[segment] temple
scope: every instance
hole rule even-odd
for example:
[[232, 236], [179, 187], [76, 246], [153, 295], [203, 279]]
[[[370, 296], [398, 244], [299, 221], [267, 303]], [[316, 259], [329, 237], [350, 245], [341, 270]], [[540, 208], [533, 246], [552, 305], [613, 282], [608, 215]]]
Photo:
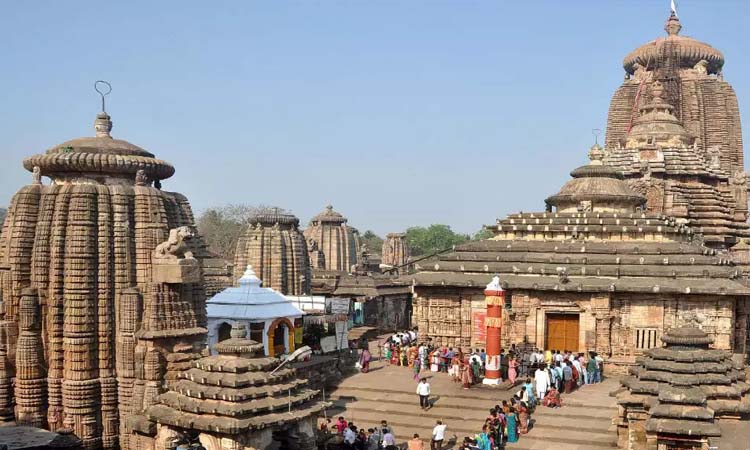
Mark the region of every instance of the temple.
[[750, 413], [750, 386], [746, 381], [745, 366], [734, 361], [728, 352], [710, 348], [713, 340], [697, 326], [691, 325], [670, 330], [660, 338], [666, 346], [650, 349], [631, 371], [631, 375], [622, 379], [623, 389], [617, 394], [618, 412], [616, 423], [618, 430], [618, 447], [630, 450], [657, 450], [663, 448], [683, 448], [698, 449], [721, 448], [716, 441], [722, 434], [722, 420], [732, 421]]
[[188, 368], [179, 373], [167, 392], [159, 396], [158, 402], [147, 409], [146, 415], [155, 431], [154, 436], [135, 433], [133, 439], [138, 442], [138, 449], [153, 450], [172, 448], [186, 435], [194, 435], [207, 450], [235, 449], [240, 450], [257, 450], [273, 448], [274, 442], [281, 443], [281, 449], [315, 450], [315, 419], [326, 405], [314, 399], [319, 391], [307, 388], [307, 380], [296, 377], [296, 369], [281, 366], [278, 359], [262, 356], [263, 345], [247, 338], [247, 331], [243, 325], [235, 324], [231, 331], [231, 338], [214, 345], [217, 355], [194, 360]]
[[481, 344], [481, 335], [473, 318], [483, 310], [483, 287], [493, 274], [499, 274], [502, 286], [508, 293], [501, 338], [504, 346], [527, 343], [544, 348], [577, 351], [593, 350], [608, 357], [608, 363], [616, 368], [634, 364], [635, 358], [656, 345], [664, 330], [680, 325], [694, 317], [700, 317], [704, 328], [715, 340], [717, 349], [744, 351], [747, 345], [747, 331], [736, 324], [748, 322], [750, 289], [741, 279], [739, 270], [729, 257], [705, 246], [696, 230], [678, 220], [641, 210], [647, 199], [629, 187], [619, 172], [603, 163], [604, 150], [596, 145], [589, 151], [590, 163], [571, 171], [572, 179], [546, 200], [547, 212], [513, 214], [489, 228], [495, 235], [492, 239], [460, 245], [455, 250], [417, 264], [418, 273], [411, 277], [415, 296], [413, 323], [439, 344], [466, 347]]
[[382, 250], [381, 263], [387, 266], [393, 267], [397, 273], [408, 273], [408, 266], [411, 254], [406, 239], [406, 233], [388, 233], [383, 243]]
[[[169, 370], [167, 362], [173, 352], [199, 352], [206, 336], [205, 298], [200, 260], [206, 249], [194, 231], [194, 218], [186, 197], [161, 189], [161, 182], [174, 174], [174, 167], [144, 149], [111, 136], [112, 119], [103, 111], [95, 119], [95, 136], [70, 140], [24, 160], [24, 166], [32, 175], [30, 184], [20, 189], [11, 202], [0, 239], [0, 337], [0, 414], [4, 420], [74, 433], [86, 449], [128, 449], [126, 419], [143, 411], [163, 389], [163, 376]], [[43, 185], [42, 177], [52, 180]]]
[[668, 35], [636, 50], [625, 58], [626, 79], [613, 98], [608, 117], [606, 148], [594, 145], [588, 153], [592, 162], [571, 172], [572, 179], [546, 201], [545, 212], [512, 214], [488, 228], [495, 236], [483, 242], [471, 242], [417, 264], [418, 273], [410, 277], [414, 294], [413, 324], [439, 344], [465, 347], [483, 344], [482, 290], [493, 274], [498, 274], [507, 293], [502, 332], [503, 346], [524, 343], [548, 349], [599, 352], [613, 368], [622, 370], [658, 343], [665, 331], [697, 318], [717, 349], [743, 353], [748, 350], [750, 315], [750, 291], [744, 275], [750, 262], [747, 216], [747, 192], [736, 95], [722, 77], [723, 55], [708, 45], [678, 34], [682, 25], [673, 13], [665, 26]]
[[234, 280], [239, 280], [248, 265], [252, 265], [265, 286], [287, 295], [300, 295], [309, 294], [311, 279], [308, 251], [305, 238], [299, 228], [299, 219], [293, 215], [274, 210], [261, 212], [250, 217], [247, 229], [238, 241], [234, 262]]
[[666, 36], [641, 46], [626, 57], [623, 64], [626, 72], [625, 83], [615, 92], [610, 106], [607, 127], [605, 163], [623, 173], [631, 186], [646, 197], [648, 211], [690, 221], [693, 226], [701, 229], [706, 245], [716, 248], [729, 248], [750, 234], [747, 221], [748, 203], [738, 102], [734, 91], [721, 75], [724, 59], [722, 53], [709, 45], [679, 34], [682, 27], [677, 17], [672, 13], [665, 26]]

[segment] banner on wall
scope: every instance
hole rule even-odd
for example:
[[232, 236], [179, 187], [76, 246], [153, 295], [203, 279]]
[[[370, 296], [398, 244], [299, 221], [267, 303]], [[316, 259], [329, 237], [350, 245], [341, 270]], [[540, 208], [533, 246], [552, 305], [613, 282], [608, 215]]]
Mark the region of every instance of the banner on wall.
[[486, 338], [487, 332], [485, 322], [486, 314], [486, 310], [476, 310], [472, 312], [472, 325], [473, 329], [472, 338], [474, 345], [481, 343], [483, 344], [486, 343]]

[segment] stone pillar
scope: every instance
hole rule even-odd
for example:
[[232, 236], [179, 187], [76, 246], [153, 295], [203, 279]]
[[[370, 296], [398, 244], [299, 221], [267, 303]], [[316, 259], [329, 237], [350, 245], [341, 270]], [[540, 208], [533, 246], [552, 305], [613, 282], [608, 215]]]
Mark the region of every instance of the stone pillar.
[[499, 277], [495, 276], [487, 286], [484, 292], [487, 309], [485, 321], [485, 325], [487, 329], [486, 338], [486, 351], [487, 355], [485, 373], [483, 384], [494, 385], [499, 384], [501, 380], [500, 371], [501, 327], [502, 323], [502, 311], [505, 301], [505, 292], [500, 285]]
[[8, 339], [7, 330], [8, 322], [4, 321], [0, 321], [0, 422], [11, 422], [14, 420], [12, 376], [11, 365], [9, 364], [7, 351], [8, 345]]
[[36, 427], [43, 427], [46, 421], [46, 372], [41, 340], [39, 299], [36, 289], [27, 288], [22, 291], [19, 307], [19, 334], [17, 343], [16, 360], [15, 395], [16, 404], [15, 409], [16, 423]]

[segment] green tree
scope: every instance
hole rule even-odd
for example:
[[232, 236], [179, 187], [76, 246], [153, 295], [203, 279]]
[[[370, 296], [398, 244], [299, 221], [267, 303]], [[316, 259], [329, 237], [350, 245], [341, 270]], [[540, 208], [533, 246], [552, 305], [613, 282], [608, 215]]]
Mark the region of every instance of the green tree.
[[476, 241], [489, 239], [493, 237], [494, 236], [492, 232], [485, 228], [483, 228], [478, 231], [472, 236], [472, 240]]
[[285, 213], [283, 209], [265, 205], [255, 206], [243, 204], [230, 204], [228, 205], [208, 208], [199, 215], [196, 225], [199, 231], [204, 238], [211, 252], [229, 261], [233, 261], [237, 242], [239, 238], [245, 230], [249, 218], [256, 213], [278, 210], [279, 213]]
[[467, 234], [456, 233], [451, 230], [450, 226], [442, 224], [434, 224], [427, 227], [412, 227], [406, 230], [406, 238], [412, 252], [412, 255], [417, 256], [429, 255], [449, 249], [453, 246], [463, 243], [471, 239]]
[[371, 254], [375, 254], [379, 255], [382, 251], [382, 246], [384, 241], [381, 237], [376, 234], [371, 230], [366, 230], [360, 237], [360, 242], [367, 245], [368, 250]]

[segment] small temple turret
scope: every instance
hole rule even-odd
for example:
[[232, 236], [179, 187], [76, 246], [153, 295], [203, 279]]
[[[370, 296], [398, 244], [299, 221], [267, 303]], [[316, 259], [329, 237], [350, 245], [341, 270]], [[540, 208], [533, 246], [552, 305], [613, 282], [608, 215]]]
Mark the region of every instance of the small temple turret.
[[593, 145], [589, 152], [590, 163], [575, 169], [570, 173], [572, 179], [565, 183], [558, 193], [549, 197], [545, 201], [549, 208], [554, 208], [557, 213], [574, 213], [578, 212], [589, 213], [605, 212], [612, 213], [634, 213], [636, 209], [646, 203], [646, 198], [634, 191], [623, 181], [623, 177], [613, 168], [603, 165], [604, 149], [598, 145]]
[[257, 213], [249, 218], [247, 228], [238, 241], [234, 260], [234, 282], [240, 279], [247, 265], [253, 265], [265, 287], [272, 288], [286, 295], [303, 295], [309, 293], [311, 279], [308, 249], [305, 237], [299, 229], [299, 219], [292, 214], [282, 213], [276, 209]]
[[[349, 272], [357, 262], [360, 244], [357, 230], [347, 225], [347, 219], [329, 204], [323, 211], [311, 219], [308, 228], [304, 230], [304, 234], [308, 241], [308, 245], [312, 241], [319, 251], [323, 253], [324, 267], [312, 267], [316, 269], [331, 271]], [[316, 260], [315, 255], [311, 255], [311, 259]]]
[[180, 373], [167, 392], [160, 395], [156, 404], [148, 408], [145, 415], [157, 425], [156, 448], [166, 448], [187, 433], [195, 433], [206, 448], [258, 449], [271, 448], [274, 440], [281, 441], [289, 448], [304, 450], [315, 450], [314, 419], [326, 405], [315, 399], [319, 391], [306, 388], [307, 380], [297, 378], [295, 368], [279, 367], [279, 359], [262, 356], [263, 345], [247, 338], [247, 331], [244, 325], [236, 324], [231, 328], [231, 337], [215, 345], [214, 349], [218, 354], [193, 361], [190, 368]]
[[683, 448], [709, 448], [712, 438], [722, 436], [718, 418], [736, 418], [750, 414], [750, 384], [746, 383], [745, 370], [742, 364], [735, 362], [729, 352], [711, 348], [714, 340], [694, 324], [668, 330], [661, 338], [665, 346], [649, 349], [631, 370], [631, 375], [622, 379], [623, 390], [617, 396], [619, 411], [617, 419], [619, 446], [626, 449], [665, 448], [678, 444]]
[[398, 267], [400, 273], [406, 273], [408, 268], [407, 266], [411, 255], [409, 247], [406, 240], [406, 233], [391, 233], [387, 234], [382, 246], [382, 253], [381, 262], [387, 266]]

